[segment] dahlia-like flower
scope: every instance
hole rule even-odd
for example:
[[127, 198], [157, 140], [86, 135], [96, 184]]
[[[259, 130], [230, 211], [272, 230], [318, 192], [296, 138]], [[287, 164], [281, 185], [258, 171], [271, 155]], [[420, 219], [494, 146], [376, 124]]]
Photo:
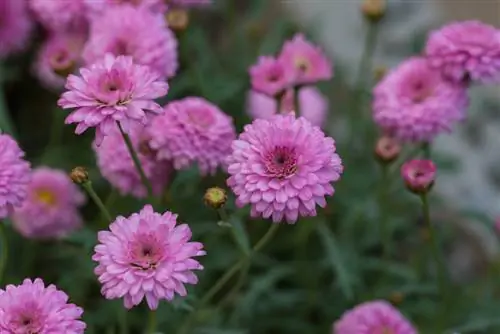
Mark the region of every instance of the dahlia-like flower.
[[365, 302], [358, 305], [352, 309], [344, 313], [342, 316], [334, 325], [332, 334], [371, 334], [375, 333], [406, 334], [417, 334], [418, 332], [411, 323], [399, 311], [386, 301], [376, 300], [375, 301]]
[[95, 270], [98, 279], [102, 286], [101, 292], [108, 299], [124, 298], [124, 306], [129, 309], [138, 304], [145, 298], [150, 309], [157, 309], [160, 300], [165, 299], [169, 301], [173, 300], [175, 294], [186, 297], [187, 291], [184, 284], [195, 284], [199, 281], [193, 270], [203, 270], [202, 265], [192, 257], [205, 255], [202, 244], [198, 242], [190, 242], [191, 230], [187, 224], [177, 225], [177, 216], [168, 211], [162, 214], [154, 212], [150, 205], [146, 205], [139, 213], [135, 213], [127, 218], [120, 216], [110, 225], [110, 231], [102, 231], [98, 233], [99, 244], [95, 248], [95, 253], [91, 259], [99, 263]]
[[453, 124], [465, 118], [465, 114], [468, 103], [468, 98], [465, 86], [444, 80], [440, 73], [429, 67], [427, 61], [423, 58], [415, 57], [407, 60], [389, 73], [377, 85], [374, 89], [373, 114], [374, 120], [387, 134], [403, 141], [432, 141], [439, 133], [450, 132]]
[[[314, 125], [322, 127], [326, 119], [328, 108], [328, 101], [324, 95], [316, 88], [311, 86], [300, 88], [298, 95], [299, 107], [297, 115], [302, 116], [312, 123]], [[255, 91], [249, 91], [247, 99], [247, 112], [253, 119], [258, 118], [269, 119], [278, 112], [277, 100], [273, 98]], [[284, 95], [280, 104], [280, 113], [286, 113], [291, 111], [295, 111], [293, 92], [289, 89]]]
[[228, 171], [230, 175], [227, 182], [237, 197], [236, 204], [241, 207], [247, 204], [251, 204], [251, 215], [255, 217], [262, 216], [267, 219], [272, 216], [273, 222], [279, 222], [286, 219], [288, 223], [295, 223], [299, 216], [316, 216], [316, 205], [326, 207], [325, 195], [333, 195], [334, 189], [331, 183], [338, 180], [343, 170], [340, 157], [335, 153], [335, 143], [333, 139], [325, 136], [321, 130], [302, 117], [296, 118], [292, 115], [276, 115], [269, 120], [257, 119], [252, 124], [245, 126], [244, 131], [232, 145], [232, 153], [228, 159], [229, 166]]
[[15, 208], [20, 206], [27, 196], [27, 188], [30, 181], [30, 164], [23, 159], [24, 153], [19, 147], [15, 140], [7, 134], [0, 134], [0, 220], [10, 215]]
[[26, 47], [33, 25], [33, 23], [29, 15], [26, 1], [12, 0], [0, 0], [0, 59], [1, 59], [11, 54], [22, 50]]
[[14, 228], [25, 237], [29, 238], [38, 239], [59, 238], [68, 235], [82, 225], [82, 219], [78, 210], [85, 202], [85, 198], [83, 194], [64, 171], [42, 167], [33, 170], [32, 174], [31, 181], [28, 187], [28, 195], [21, 207], [14, 209], [12, 220]]
[[433, 185], [435, 180], [436, 174], [437, 169], [434, 163], [430, 160], [419, 160], [411, 160], [404, 163], [401, 168], [401, 175], [408, 189], [413, 192], [417, 194], [422, 194], [428, 192]]
[[88, 64], [100, 61], [106, 53], [111, 53], [116, 56], [123, 55], [132, 57], [135, 63], [148, 66], [163, 78], [170, 78], [174, 76], [178, 68], [178, 42], [172, 31], [166, 26], [165, 19], [160, 15], [156, 15], [150, 11], [140, 7], [134, 7], [130, 5], [111, 6], [92, 21], [90, 36], [83, 53], [84, 60]]
[[[126, 195], [130, 194], [136, 197], [141, 198], [146, 197], [148, 191], [143, 184], [122, 136], [116, 126], [103, 141], [99, 146], [94, 143], [93, 148], [97, 157], [97, 164], [103, 177], [110, 182], [113, 187], [117, 188], [122, 195]], [[157, 161], [153, 153], [148, 150], [147, 142], [148, 138], [144, 130], [144, 126], [134, 126], [131, 130], [129, 135], [133, 146], [137, 153], [143, 169], [152, 186], [154, 195], [161, 195], [168, 182], [171, 171], [171, 167], [170, 162], [164, 161]]]
[[150, 146], [156, 153], [156, 158], [172, 161], [174, 169], [185, 169], [196, 163], [202, 175], [214, 174], [219, 166], [224, 166], [225, 160], [231, 151], [231, 143], [236, 137], [232, 118], [223, 112], [216, 106], [203, 98], [195, 97], [190, 97], [171, 102], [165, 106], [165, 112], [152, 119], [149, 128]]
[[303, 34], [296, 34], [294, 38], [284, 43], [281, 53], [278, 58], [282, 63], [286, 71], [292, 77], [294, 85], [299, 85], [315, 83], [319, 81], [330, 80], [333, 76], [333, 66], [331, 61], [329, 60], [321, 49], [310, 42], [305, 38]]
[[66, 124], [77, 123], [76, 134], [81, 134], [90, 127], [96, 127], [96, 144], [100, 144], [105, 136], [109, 134], [111, 130], [117, 127], [116, 121], [120, 123], [124, 131], [128, 133], [130, 126], [137, 123], [146, 124], [148, 120], [145, 112], [159, 113], [164, 110], [152, 100], [168, 94], [168, 84], [160, 80], [157, 74], [145, 66], [134, 64], [131, 57], [121, 56], [115, 57], [107, 53], [103, 60], [88, 67], [80, 69], [81, 77], [69, 74], [65, 88], [69, 90], [63, 94], [57, 103], [63, 108], [77, 108], [65, 120]]
[[55, 33], [80, 31], [80, 32], [85, 30], [87, 26], [87, 21], [84, 3], [83, 0], [28, 0], [29, 2], [30, 8], [40, 23], [48, 30]]
[[33, 281], [29, 279], [25, 279], [22, 284], [17, 286], [11, 285], [7, 285], [5, 291], [0, 289], [0, 333], [14, 333], [18, 334], [37, 333], [50, 333], [83, 334], [86, 327], [85, 323], [80, 320], [83, 310], [74, 304], [68, 304], [68, 295], [62, 291], [57, 289], [53, 284], [46, 287], [42, 279], [38, 278]]
[[281, 93], [290, 86], [292, 78], [290, 71], [286, 71], [284, 63], [271, 56], [262, 56], [258, 58], [258, 63], [249, 68], [249, 72], [251, 80], [252, 89], [256, 91], [273, 97]]
[[75, 71], [79, 65], [80, 59], [80, 54], [84, 41], [84, 36], [75, 34], [64, 34], [54, 34], [48, 38], [40, 48], [37, 59], [34, 65], [34, 72], [39, 79], [47, 88], [54, 89], [63, 89], [67, 76]]
[[121, 6], [127, 4], [136, 7], [145, 8], [149, 10], [154, 13], [163, 13], [167, 10], [166, 0], [83, 0], [84, 3], [88, 11], [88, 13], [91, 19], [97, 18], [95, 17], [105, 11], [109, 8], [115, 6]]
[[470, 80], [482, 83], [496, 82], [500, 82], [500, 31], [494, 27], [478, 21], [463, 21], [449, 24], [431, 33], [428, 39], [425, 49], [425, 53], [429, 60], [430, 65], [439, 71], [450, 80], [457, 82], [469, 82]]

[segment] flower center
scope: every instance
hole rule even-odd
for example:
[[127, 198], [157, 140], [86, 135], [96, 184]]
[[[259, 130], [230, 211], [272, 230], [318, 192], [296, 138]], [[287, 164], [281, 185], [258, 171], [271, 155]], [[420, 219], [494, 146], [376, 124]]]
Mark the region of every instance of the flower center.
[[412, 101], [415, 103], [420, 103], [422, 102], [432, 95], [432, 90], [430, 86], [421, 81], [416, 81], [412, 86]]
[[35, 192], [36, 197], [38, 201], [46, 205], [50, 206], [54, 206], [56, 203], [56, 197], [52, 191], [45, 189], [40, 189]]
[[41, 318], [44, 314], [40, 314], [40, 311], [37, 305], [32, 305], [35, 303], [28, 303], [35, 308], [33, 309], [29, 309], [29, 306], [27, 306], [17, 310], [19, 312], [18, 315], [13, 318], [9, 322], [9, 328], [12, 328], [14, 333], [27, 334], [37, 334], [42, 333], [43, 328]]
[[56, 53], [51, 57], [49, 61], [54, 73], [62, 77], [66, 77], [74, 71], [75, 67], [75, 63], [71, 58], [69, 52], [66, 50], [61, 50]]
[[215, 119], [213, 113], [209, 110], [204, 109], [200, 108], [191, 108], [186, 111], [186, 113], [188, 118], [190, 122], [199, 126], [205, 129], [211, 126], [215, 121]]
[[282, 76], [282, 69], [278, 66], [274, 66], [276, 67], [271, 68], [268, 74], [267, 78], [269, 82], [276, 82], [280, 80]]
[[145, 234], [138, 235], [136, 240], [132, 241], [129, 245], [129, 254], [130, 264], [134, 267], [138, 269], [143, 270], [155, 269], [164, 256], [163, 248], [156, 237], [156, 236], [151, 233]]
[[287, 147], [279, 146], [268, 153], [265, 157], [265, 167], [268, 173], [274, 177], [281, 178], [285, 178], [294, 174], [297, 170], [297, 157], [295, 149]]
[[307, 73], [310, 70], [311, 66], [311, 65], [308, 59], [304, 57], [299, 56], [294, 59], [294, 64], [297, 69], [301, 72], [303, 73]]
[[128, 42], [122, 39], [117, 39], [113, 44], [111, 48], [112, 53], [116, 55], [116, 56], [121, 55], [131, 55], [129, 43]]

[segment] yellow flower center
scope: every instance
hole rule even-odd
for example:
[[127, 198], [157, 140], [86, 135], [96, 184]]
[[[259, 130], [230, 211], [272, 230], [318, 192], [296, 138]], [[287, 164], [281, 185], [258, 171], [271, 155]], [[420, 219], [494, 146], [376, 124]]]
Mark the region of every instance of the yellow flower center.
[[56, 197], [55, 196], [52, 192], [47, 190], [42, 189], [37, 191], [36, 192], [36, 196], [39, 201], [49, 206], [51, 206], [55, 205], [56, 201]]
[[299, 57], [301, 56], [294, 58], [294, 63], [295, 67], [301, 71], [301, 72], [305, 73], [309, 71], [311, 65], [308, 59], [304, 57]]

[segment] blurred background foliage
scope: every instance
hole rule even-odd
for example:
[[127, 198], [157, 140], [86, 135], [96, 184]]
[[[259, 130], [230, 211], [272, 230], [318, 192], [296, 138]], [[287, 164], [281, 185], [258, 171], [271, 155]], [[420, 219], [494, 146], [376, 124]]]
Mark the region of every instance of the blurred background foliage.
[[[339, 153], [344, 160], [345, 172], [326, 208], [317, 217], [301, 220], [295, 225], [284, 225], [262, 252], [252, 256], [252, 265], [244, 281], [235, 276], [197, 315], [194, 333], [216, 334], [274, 333], [329, 333], [333, 322], [347, 309], [363, 301], [380, 298], [389, 300], [417, 325], [421, 333], [434, 334], [439, 321], [446, 321], [451, 333], [500, 333], [500, 321], [496, 312], [500, 307], [498, 283], [499, 267], [494, 265], [487, 268], [488, 274], [465, 284], [454, 284], [445, 319], [440, 312], [440, 304], [444, 302], [438, 294], [432, 269], [427, 265], [429, 256], [417, 198], [407, 193], [399, 179], [399, 161], [391, 168], [389, 193], [381, 200], [380, 168], [372, 154], [377, 132], [370, 119], [370, 91], [375, 81], [369, 61], [360, 74], [356, 89], [348, 85], [340, 64], [336, 63], [334, 81], [320, 87], [330, 100], [328, 133], [336, 139]], [[247, 70], [259, 55], [277, 53], [284, 41], [301, 29], [286, 18], [275, 2], [264, 0], [240, 1], [217, 1], [213, 9], [206, 11], [191, 11], [188, 29], [178, 33], [180, 45], [181, 71], [170, 83], [171, 91], [162, 103], [189, 95], [202, 96], [216, 104], [233, 117], [238, 131], [250, 121], [245, 112], [246, 95], [250, 87]], [[113, 215], [130, 215], [145, 204], [129, 197], [120, 197], [99, 174], [91, 148], [92, 132], [76, 137], [73, 127], [62, 125], [66, 113], [55, 107], [58, 95], [41, 87], [31, 75], [33, 53], [43, 36], [38, 36], [31, 51], [4, 64], [1, 78], [6, 99], [0, 113], [3, 125], [9, 112], [18, 139], [34, 165], [45, 165], [69, 171], [77, 165], [89, 168], [93, 184]], [[126, 313], [120, 301], [107, 301], [101, 295], [91, 259], [97, 231], [106, 228], [107, 223], [89, 200], [84, 210], [86, 226], [67, 238], [56, 242], [37, 242], [23, 239], [9, 228], [9, 255], [6, 283], [17, 283], [25, 277], [42, 277], [68, 293], [72, 301], [85, 309], [84, 319], [88, 326], [87, 333], [124, 333], [125, 320], [130, 333], [143, 333], [147, 319], [147, 310], [144, 304]], [[161, 333], [176, 333], [199, 299], [230, 266], [242, 256], [228, 228], [218, 225], [217, 213], [204, 206], [202, 199], [205, 189], [211, 186], [225, 187], [225, 175], [203, 178], [194, 169], [177, 173], [165, 193], [163, 207], [179, 214], [180, 220], [189, 224], [194, 231], [194, 239], [204, 242], [208, 255], [200, 260], [206, 269], [200, 273], [200, 284], [191, 288], [187, 299], [177, 298], [173, 304], [162, 302], [158, 313]], [[227, 207], [240, 240], [250, 248], [267, 230], [270, 222], [248, 218], [248, 209], [236, 210], [231, 195]], [[387, 219], [393, 232], [392, 259], [383, 259], [378, 226], [379, 219]], [[438, 155], [436, 159], [440, 170], [453, 169], [453, 162]], [[444, 249], [454, 235], [445, 228], [441, 228]], [[423, 37], [415, 38], [415, 52], [419, 52]], [[402, 156], [417, 152], [408, 146]], [[433, 204], [439, 208], [439, 198], [433, 198]]]

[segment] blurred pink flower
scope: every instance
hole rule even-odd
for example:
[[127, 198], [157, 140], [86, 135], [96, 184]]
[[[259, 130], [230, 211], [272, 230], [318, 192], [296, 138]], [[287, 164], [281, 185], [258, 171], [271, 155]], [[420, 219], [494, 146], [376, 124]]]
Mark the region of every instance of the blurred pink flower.
[[92, 21], [90, 36], [83, 53], [84, 60], [88, 64], [100, 61], [106, 53], [111, 53], [116, 56], [123, 55], [132, 57], [135, 63], [148, 66], [163, 78], [170, 78], [174, 76], [178, 68], [178, 42], [172, 31], [167, 27], [163, 16], [154, 14], [147, 10], [129, 5], [111, 6]]
[[[93, 147], [97, 157], [97, 164], [103, 177], [110, 182], [113, 187], [117, 188], [122, 195], [126, 195], [130, 194], [139, 198], [143, 198], [147, 196], [147, 191], [143, 184], [122, 136], [116, 126], [104, 139], [101, 145], [94, 144]], [[148, 151], [147, 142], [149, 138], [146, 134], [143, 125], [132, 127], [129, 135], [133, 145], [137, 153], [143, 169], [153, 188], [153, 193], [158, 196], [161, 195], [168, 183], [172, 168], [170, 162], [162, 161], [157, 161], [153, 153]]]
[[76, 34], [53, 34], [41, 45], [34, 67], [34, 72], [44, 86], [50, 89], [59, 90], [63, 88], [66, 81], [67, 76], [76, 70], [80, 62], [80, 54], [84, 41], [84, 36]]
[[79, 307], [73, 304], [68, 304], [68, 295], [62, 291], [57, 289], [53, 284], [46, 287], [42, 279], [37, 278], [33, 281], [29, 279], [25, 279], [22, 284], [17, 286], [11, 285], [7, 285], [5, 291], [0, 289], [0, 333], [14, 333], [18, 334], [25, 333], [52, 333], [83, 334], [86, 327], [85, 323], [80, 320], [83, 310]]
[[148, 120], [146, 116], [146, 111], [154, 113], [162, 113], [162, 108], [152, 100], [168, 94], [168, 84], [160, 80], [157, 74], [145, 66], [134, 64], [131, 57], [120, 56], [116, 57], [107, 54], [102, 61], [94, 64], [87, 68], [80, 69], [81, 77], [69, 74], [65, 88], [69, 90], [63, 94], [57, 103], [64, 109], [77, 108], [66, 119], [66, 124], [77, 123], [76, 134], [81, 134], [90, 127], [96, 127], [96, 144], [100, 144], [105, 136], [109, 134], [112, 129], [117, 127], [116, 122], [120, 123], [127, 134], [131, 125], [138, 123], [146, 124]]
[[249, 72], [251, 79], [252, 90], [271, 96], [275, 96], [282, 92], [289, 87], [291, 80], [290, 73], [286, 71], [283, 62], [279, 61], [275, 58], [271, 56], [262, 56], [258, 58], [258, 63], [250, 67]]
[[386, 75], [374, 88], [373, 115], [375, 121], [387, 134], [403, 141], [431, 141], [438, 135], [444, 132], [450, 132], [453, 124], [464, 119], [468, 102], [467, 92], [465, 86], [444, 80], [440, 73], [429, 67], [427, 62], [424, 58], [414, 57], [408, 59]]
[[[299, 111], [298, 115], [304, 117], [314, 125], [321, 127], [324, 123], [326, 121], [328, 109], [328, 101], [317, 88], [310, 86], [304, 87], [299, 90]], [[247, 96], [247, 113], [253, 118], [269, 119], [278, 112], [277, 103], [276, 99], [273, 98], [255, 91], [250, 91]], [[291, 90], [288, 90], [283, 97], [280, 113], [285, 113], [294, 110], [293, 101], [293, 94]]]
[[111, 7], [116, 6], [121, 6], [125, 4], [131, 5], [131, 6], [149, 9], [152, 13], [163, 13], [167, 10], [166, 0], [83, 0], [84, 4], [85, 4], [89, 14], [90, 18], [93, 19], [98, 15], [105, 11]]
[[231, 143], [236, 137], [235, 131], [232, 119], [215, 105], [202, 98], [196, 97], [190, 97], [171, 102], [165, 106], [165, 112], [152, 119], [149, 128], [150, 146], [156, 153], [157, 159], [171, 160], [175, 169], [185, 169], [196, 163], [202, 175], [214, 174], [219, 166], [223, 166], [227, 157], [231, 151]]
[[21, 206], [27, 195], [27, 188], [30, 181], [30, 164], [23, 159], [24, 153], [19, 147], [17, 143], [11, 136], [4, 134], [0, 134], [0, 220], [10, 215], [15, 208]]
[[169, 0], [168, 3], [169, 5], [181, 7], [189, 7], [204, 6], [213, 4], [213, 0]]
[[333, 76], [333, 66], [331, 61], [326, 56], [322, 50], [307, 40], [303, 34], [296, 34], [294, 38], [284, 43], [281, 53], [278, 59], [283, 65], [285, 69], [293, 79], [293, 84], [296, 85], [311, 84], [319, 81], [330, 80]]
[[84, 3], [83, 0], [28, 0], [31, 9], [40, 23], [48, 30], [55, 33], [81, 32], [86, 30], [87, 26], [87, 21]]
[[500, 31], [494, 27], [478, 21], [464, 21], [449, 24], [431, 33], [428, 39], [425, 49], [426, 54], [432, 67], [441, 71], [448, 79], [459, 83], [463, 82], [476, 81], [481, 83], [496, 82], [500, 82]]
[[375, 301], [365, 302], [358, 305], [354, 308], [344, 313], [340, 320], [335, 323], [332, 334], [382, 334], [386, 333], [395, 334], [417, 334], [418, 332], [408, 320], [395, 308], [390, 304], [384, 301]]
[[228, 159], [229, 166], [228, 171], [230, 175], [227, 182], [237, 197], [236, 204], [241, 207], [247, 204], [251, 204], [251, 215], [255, 217], [262, 216], [267, 219], [272, 216], [273, 222], [280, 222], [285, 219], [290, 223], [295, 223], [299, 216], [316, 216], [316, 205], [326, 207], [325, 195], [333, 195], [334, 189], [331, 183], [337, 181], [343, 171], [340, 157], [335, 153], [335, 143], [333, 139], [325, 136], [321, 130], [302, 117], [296, 118], [292, 115], [276, 115], [269, 120], [257, 119], [252, 124], [245, 126], [244, 131], [232, 145], [232, 153]]
[[32, 30], [33, 23], [29, 15], [26, 1], [14, 0], [0, 0], [0, 59], [1, 59], [11, 54], [25, 49]]
[[399, 141], [391, 137], [387, 136], [381, 136], [377, 141], [374, 152], [376, 157], [380, 162], [384, 163], [388, 163], [392, 162], [398, 158], [402, 150], [402, 146]]
[[401, 168], [401, 175], [408, 189], [413, 192], [419, 194], [425, 193], [430, 190], [434, 183], [437, 169], [434, 163], [430, 160], [416, 160], [411, 160], [404, 163]]
[[13, 227], [24, 237], [35, 239], [44, 239], [64, 237], [80, 227], [82, 224], [82, 219], [78, 210], [85, 202], [85, 198], [83, 194], [64, 171], [44, 167], [40, 167], [33, 170], [32, 174], [31, 181], [28, 187], [28, 195], [21, 207], [15, 209], [12, 216]]
[[124, 306], [129, 309], [138, 304], [145, 298], [150, 309], [157, 309], [160, 300], [165, 299], [169, 301], [174, 300], [174, 294], [186, 297], [187, 291], [184, 284], [197, 284], [198, 280], [193, 270], [203, 270], [203, 266], [193, 257], [206, 255], [202, 244], [198, 242], [190, 242], [192, 232], [187, 224], [177, 225], [177, 216], [168, 211], [162, 214], [154, 212], [150, 205], [146, 205], [139, 213], [135, 213], [127, 218], [120, 216], [110, 225], [110, 231], [102, 231], [98, 233], [99, 244], [95, 248], [95, 253], [91, 259], [99, 263], [95, 270], [97, 276], [102, 285], [101, 293], [108, 299], [124, 298]]

